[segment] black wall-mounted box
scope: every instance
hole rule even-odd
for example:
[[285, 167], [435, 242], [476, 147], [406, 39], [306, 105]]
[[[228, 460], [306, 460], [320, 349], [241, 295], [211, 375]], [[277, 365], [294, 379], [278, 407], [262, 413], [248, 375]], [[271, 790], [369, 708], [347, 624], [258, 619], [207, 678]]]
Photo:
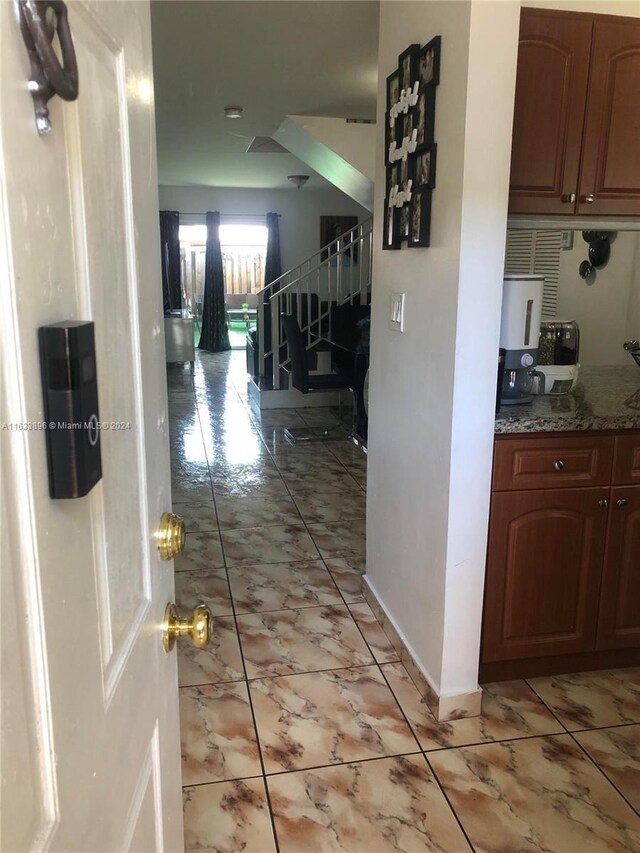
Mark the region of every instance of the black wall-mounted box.
[[39, 334], [41, 369], [46, 426], [45, 432], [47, 452], [50, 498], [78, 498], [87, 494], [102, 477], [94, 326], [93, 322], [67, 321], [40, 327]]

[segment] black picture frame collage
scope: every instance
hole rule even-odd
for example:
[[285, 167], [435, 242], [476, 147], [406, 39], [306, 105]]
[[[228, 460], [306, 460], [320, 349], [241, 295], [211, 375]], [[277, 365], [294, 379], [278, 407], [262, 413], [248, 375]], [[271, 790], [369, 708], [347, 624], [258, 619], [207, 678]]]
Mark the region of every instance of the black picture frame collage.
[[431, 196], [436, 184], [436, 160], [437, 146], [434, 140], [436, 89], [440, 80], [441, 36], [436, 36], [425, 45], [413, 44], [399, 55], [397, 69], [387, 77], [386, 85], [385, 140], [386, 181], [383, 249], [400, 249], [405, 242], [409, 248], [430, 246]]

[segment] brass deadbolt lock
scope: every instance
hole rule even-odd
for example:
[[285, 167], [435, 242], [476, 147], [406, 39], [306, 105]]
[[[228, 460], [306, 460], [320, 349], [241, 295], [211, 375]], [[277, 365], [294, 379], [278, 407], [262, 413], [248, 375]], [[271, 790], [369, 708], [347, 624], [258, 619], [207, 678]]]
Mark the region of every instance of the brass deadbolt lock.
[[158, 544], [161, 559], [165, 561], [169, 561], [182, 552], [185, 542], [185, 527], [183, 519], [179, 516], [173, 513], [165, 512], [162, 516], [157, 534]]

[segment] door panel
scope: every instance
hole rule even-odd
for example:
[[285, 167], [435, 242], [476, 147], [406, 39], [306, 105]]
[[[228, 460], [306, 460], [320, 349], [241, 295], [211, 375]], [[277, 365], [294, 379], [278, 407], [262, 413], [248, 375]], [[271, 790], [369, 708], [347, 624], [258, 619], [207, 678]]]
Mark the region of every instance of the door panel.
[[530, 492], [494, 493], [492, 500], [486, 582], [482, 662], [585, 651], [594, 647], [607, 512], [599, 507], [599, 500], [608, 498], [608, 488], [542, 490]]
[[[31, 428], [3, 432], [3, 488], [2, 651], [4, 702], [11, 704], [13, 726], [2, 728], [3, 799], [20, 777], [20, 797], [12, 811], [2, 810], [3, 849], [12, 849], [3, 839], [26, 839], [26, 849], [79, 850], [179, 850], [182, 842], [176, 659], [162, 650], [161, 627], [165, 605], [173, 598], [172, 564], [160, 561], [155, 534], [162, 512], [171, 509], [159, 249], [149, 9], [147, 3], [75, 3], [69, 4], [69, 20], [78, 60], [81, 93], [77, 102], [50, 101], [52, 131], [39, 138], [27, 89], [29, 66], [13, 4], [0, 3], [0, 174], [3, 178], [0, 221], [0, 296], [3, 306], [0, 361], [3, 372], [3, 423], [31, 424]], [[103, 478], [85, 498], [60, 501], [49, 499], [43, 416], [37, 341], [38, 326], [63, 320], [92, 320], [95, 324]], [[14, 598], [17, 626], [4, 619], [6, 602]]]
[[640, 647], [640, 486], [614, 487], [611, 492], [611, 513], [609, 523], [600, 606], [597, 649], [612, 649], [630, 647]]
[[616, 22], [609, 20], [595, 22], [591, 62], [591, 71], [584, 134], [579, 198], [592, 194], [596, 197], [593, 203], [580, 203], [577, 210], [581, 214], [604, 215], [640, 215], [640, 104], [640, 23], [630, 19]]
[[574, 212], [574, 205], [562, 201], [562, 196], [577, 192], [580, 154], [588, 76], [589, 51], [592, 31], [591, 19], [578, 14], [551, 12], [522, 8], [521, 15], [513, 131], [509, 205], [509, 213], [538, 213], [569, 214]]

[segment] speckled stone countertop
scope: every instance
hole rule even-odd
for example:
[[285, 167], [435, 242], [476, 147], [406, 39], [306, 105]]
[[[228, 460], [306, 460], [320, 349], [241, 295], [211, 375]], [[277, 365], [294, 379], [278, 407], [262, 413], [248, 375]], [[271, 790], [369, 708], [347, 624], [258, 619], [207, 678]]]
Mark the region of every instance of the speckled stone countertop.
[[[580, 370], [578, 383], [573, 393], [558, 396], [544, 395], [535, 397], [531, 404], [502, 406], [496, 416], [495, 433], [500, 434], [619, 429], [640, 429], [640, 369], [632, 363], [627, 366], [585, 367]], [[637, 392], [637, 408], [628, 407], [626, 401]]]

